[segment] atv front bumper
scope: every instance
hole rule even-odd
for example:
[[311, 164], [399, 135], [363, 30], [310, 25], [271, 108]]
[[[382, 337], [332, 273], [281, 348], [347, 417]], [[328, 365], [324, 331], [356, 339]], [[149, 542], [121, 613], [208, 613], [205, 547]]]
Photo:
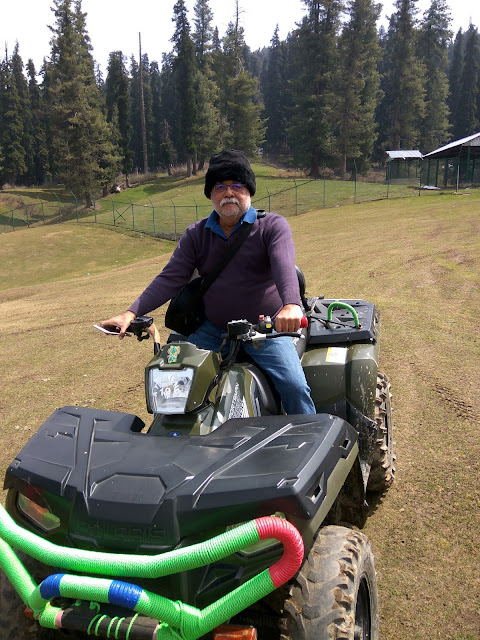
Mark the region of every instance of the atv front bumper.
[[[304, 551], [302, 538], [294, 526], [282, 518], [272, 517], [258, 518], [202, 543], [153, 556], [104, 553], [60, 547], [18, 526], [4, 509], [0, 507], [0, 564], [7, 577], [41, 626], [53, 629], [62, 628], [85, 632], [86, 636], [134, 640], [155, 639], [196, 640], [265, 596], [289, 580], [297, 571], [302, 563]], [[126, 576], [141, 578], [158, 578], [209, 564], [265, 539], [276, 539], [284, 545], [284, 554], [280, 560], [216, 602], [201, 610], [183, 603], [173, 601], [116, 578]], [[68, 571], [108, 576], [104, 578], [74, 575], [70, 573], [53, 574], [37, 585], [13, 550], [13, 546], [48, 566], [59, 566]], [[58, 598], [70, 602], [64, 608], [55, 603]], [[120, 608], [119, 616], [111, 606]]]

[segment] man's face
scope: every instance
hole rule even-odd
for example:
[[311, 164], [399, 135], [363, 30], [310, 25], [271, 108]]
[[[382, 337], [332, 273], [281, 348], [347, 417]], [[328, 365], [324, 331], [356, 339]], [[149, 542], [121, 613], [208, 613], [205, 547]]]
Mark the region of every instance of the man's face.
[[238, 219], [251, 207], [251, 196], [246, 186], [234, 180], [226, 180], [214, 186], [211, 193], [211, 200], [214, 208], [218, 215], [225, 220]]

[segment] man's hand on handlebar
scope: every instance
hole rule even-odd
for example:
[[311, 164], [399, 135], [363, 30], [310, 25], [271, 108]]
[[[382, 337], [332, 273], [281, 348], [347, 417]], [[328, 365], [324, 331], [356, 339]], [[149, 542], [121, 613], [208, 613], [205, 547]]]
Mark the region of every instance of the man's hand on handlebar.
[[286, 304], [281, 310], [276, 317], [275, 322], [275, 330], [278, 332], [296, 332], [300, 328], [302, 319], [304, 315], [303, 311], [300, 306], [293, 304]]
[[106, 328], [110, 329], [114, 327], [118, 328], [118, 335], [120, 339], [123, 339], [128, 328], [131, 322], [136, 316], [132, 311], [126, 311], [122, 313], [107, 320], [100, 322], [100, 325]]

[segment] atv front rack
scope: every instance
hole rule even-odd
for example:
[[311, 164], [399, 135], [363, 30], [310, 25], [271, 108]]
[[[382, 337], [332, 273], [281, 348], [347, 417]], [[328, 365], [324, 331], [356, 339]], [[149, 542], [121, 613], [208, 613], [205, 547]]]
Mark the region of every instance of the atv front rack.
[[[152, 556], [107, 553], [73, 549], [54, 544], [18, 526], [0, 505], [0, 564], [7, 577], [41, 626], [52, 629], [62, 628], [83, 631], [89, 636], [127, 640], [196, 640], [270, 593], [293, 577], [302, 563], [304, 551], [303, 541], [297, 529], [286, 520], [276, 517], [265, 517], [256, 519], [199, 544]], [[175, 602], [130, 583], [119, 581], [116, 577], [158, 578], [210, 564], [262, 540], [275, 539], [283, 543], [284, 553], [280, 560], [217, 601], [201, 610], [180, 602]], [[12, 546], [46, 565], [60, 567], [66, 570], [115, 577], [115, 579], [83, 576], [61, 573], [49, 576], [38, 586], [15, 553]], [[101, 603], [117, 606], [134, 612], [131, 617], [102, 613]], [[65, 609], [50, 603], [59, 597], [74, 601], [74, 605]]]

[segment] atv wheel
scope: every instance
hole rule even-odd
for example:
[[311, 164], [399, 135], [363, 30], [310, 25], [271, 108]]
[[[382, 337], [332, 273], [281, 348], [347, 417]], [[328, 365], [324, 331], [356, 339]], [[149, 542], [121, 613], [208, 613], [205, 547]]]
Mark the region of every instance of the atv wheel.
[[337, 526], [328, 526], [320, 530], [312, 548], [290, 589], [290, 594], [285, 603], [282, 636], [282, 640], [324, 640], [338, 638], [349, 640], [378, 640], [378, 610], [376, 577], [373, 554], [367, 538], [360, 532]]
[[395, 468], [394, 464], [395, 462], [391, 398], [392, 398], [390, 382], [384, 374], [379, 373], [377, 377], [375, 416], [375, 420], [378, 426], [378, 436], [375, 447], [374, 454], [367, 486], [367, 491], [382, 492], [389, 488], [394, 480]]

